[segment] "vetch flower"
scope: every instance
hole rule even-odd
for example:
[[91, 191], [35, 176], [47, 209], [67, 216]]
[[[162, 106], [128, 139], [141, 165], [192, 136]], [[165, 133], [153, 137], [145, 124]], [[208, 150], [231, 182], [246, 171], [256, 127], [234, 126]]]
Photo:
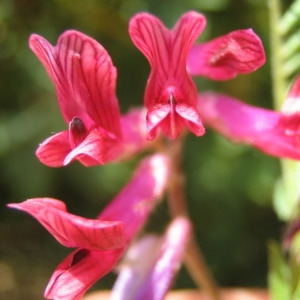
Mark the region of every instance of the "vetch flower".
[[216, 130], [231, 140], [238, 142], [251, 144], [266, 153], [273, 156], [300, 160], [300, 75], [294, 82], [283, 105], [280, 112], [248, 105], [238, 100], [228, 96], [211, 92], [203, 93], [199, 95], [198, 105], [204, 123]]
[[147, 137], [150, 141], [155, 138], [159, 129], [165, 133], [169, 138], [174, 139], [180, 134], [185, 126], [197, 136], [204, 135], [204, 129], [202, 125], [199, 113], [196, 106], [197, 92], [196, 86], [187, 72], [186, 67], [188, 55], [195, 41], [203, 30], [206, 23], [205, 17], [201, 14], [194, 12], [188, 12], [182, 16], [172, 30], [167, 29], [157, 17], [147, 13], [140, 13], [136, 15], [130, 20], [129, 29], [129, 33], [132, 40], [136, 47], [145, 55], [149, 62], [151, 67], [151, 71], [146, 88], [144, 100], [147, 110]]
[[100, 214], [95, 220], [91, 220], [76, 216], [66, 212], [64, 203], [58, 200], [47, 198], [41, 198], [31, 199], [19, 204], [14, 203], [7, 206], [25, 211], [35, 217], [62, 245], [78, 248], [60, 263], [54, 272], [46, 288], [45, 295], [46, 299], [65, 300], [78, 300], [100, 278], [112, 270], [136, 234], [141, 230], [153, 208], [161, 197], [166, 187], [169, 173], [169, 162], [167, 157], [161, 154], [156, 154], [144, 159], [140, 164], [131, 180], [120, 193]]
[[155, 138], [159, 129], [172, 139], [177, 137], [185, 126], [198, 137], [205, 133], [196, 103], [196, 87], [189, 75], [205, 76], [215, 80], [228, 80], [239, 74], [244, 74], [254, 71], [265, 63], [265, 53], [260, 38], [250, 29], [238, 30], [205, 43], [199, 44], [194, 44], [197, 38], [205, 28], [206, 20], [202, 14], [192, 11], [183, 15], [172, 30], [166, 29], [159, 19], [147, 13], [139, 13], [131, 19], [129, 26], [129, 33], [134, 44], [146, 57], [150, 63], [151, 71], [146, 88], [144, 97], [145, 105], [148, 110], [147, 115], [147, 137], [150, 141]]
[[148, 235], [143, 237], [130, 247], [121, 265], [121, 271], [112, 291], [111, 299], [116, 300], [138, 300], [146, 299], [159, 300], [163, 299], [169, 289], [176, 274], [180, 267], [182, 261], [186, 246], [189, 241], [191, 230], [191, 225], [188, 219], [183, 217], [179, 217], [172, 221], [163, 237], [159, 237], [154, 235]]
[[[59, 38], [56, 46], [52, 46], [49, 42], [42, 37], [35, 34], [30, 37], [29, 43], [30, 47], [45, 67], [56, 88], [59, 105], [65, 121], [68, 125], [69, 129], [55, 134], [41, 143], [36, 154], [40, 161], [49, 166], [56, 167], [66, 165], [77, 158], [85, 166], [90, 166], [106, 163], [117, 158], [129, 149], [136, 152], [142, 144], [135, 145], [135, 139], [142, 140], [135, 135], [145, 136], [143, 130], [133, 131], [129, 129], [135, 136], [127, 134], [125, 140], [124, 133], [129, 127], [121, 127], [121, 119], [118, 102], [115, 92], [117, 72], [107, 51], [95, 40], [77, 31], [69, 30], [62, 34]], [[136, 124], [134, 120], [130, 121], [130, 114], [124, 116], [127, 126], [141, 128], [141, 124]], [[144, 116], [143, 109], [135, 111]]]

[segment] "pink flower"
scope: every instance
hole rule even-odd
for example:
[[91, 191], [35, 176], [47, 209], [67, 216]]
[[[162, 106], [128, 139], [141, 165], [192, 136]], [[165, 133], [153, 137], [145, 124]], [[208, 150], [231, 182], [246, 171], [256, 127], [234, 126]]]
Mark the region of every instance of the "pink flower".
[[205, 123], [221, 133], [231, 140], [238, 142], [251, 144], [266, 153], [274, 156], [295, 159], [300, 159], [300, 75], [295, 81], [282, 107], [281, 112], [278, 112], [245, 104], [240, 101], [225, 95], [209, 92], [200, 94], [198, 103], [201, 116]]
[[41, 198], [31, 199], [19, 204], [14, 203], [7, 206], [25, 211], [37, 219], [59, 242], [68, 247], [78, 248], [59, 264], [52, 276], [45, 291], [46, 299], [65, 300], [79, 300], [87, 290], [100, 278], [112, 270], [136, 234], [143, 226], [152, 210], [162, 195], [166, 187], [169, 173], [169, 162], [167, 156], [156, 154], [143, 160], [139, 166], [134, 176], [118, 195], [96, 219], [90, 220], [66, 212], [64, 203], [58, 200], [47, 198]]
[[198, 76], [204, 76], [214, 80], [226, 80], [234, 78], [236, 75], [249, 73], [254, 71], [263, 65], [266, 59], [264, 49], [261, 41], [258, 36], [254, 33], [252, 29], [248, 29], [244, 30], [238, 30], [212, 40], [206, 43], [194, 45], [188, 57], [187, 65], [188, 71], [191, 75]]
[[172, 139], [177, 137], [185, 126], [197, 136], [204, 135], [204, 130], [196, 103], [197, 96], [196, 87], [189, 74], [206, 76], [215, 80], [225, 80], [233, 78], [237, 75], [252, 72], [265, 63], [265, 54], [261, 41], [251, 29], [235, 31], [206, 43], [193, 45], [195, 41], [204, 29], [207, 21], [204, 16], [196, 12], [188, 12], [182, 16], [172, 30], [167, 30], [157, 17], [144, 13], [138, 14], [131, 19], [129, 27], [129, 33], [134, 44], [147, 58], [151, 67], [151, 71], [145, 91], [145, 105], [148, 110], [147, 117], [147, 137], [150, 141], [155, 138], [159, 129]]
[[[37, 35], [31, 35], [29, 42], [30, 47], [45, 67], [56, 88], [59, 105], [64, 118], [70, 129], [55, 134], [41, 143], [36, 154], [40, 161], [49, 166], [56, 167], [66, 165], [77, 158], [84, 165], [89, 166], [106, 163], [117, 158], [125, 152], [127, 144], [135, 151], [139, 150], [140, 144], [135, 145], [133, 141], [140, 138], [127, 134], [124, 140], [124, 133], [128, 128], [121, 127], [121, 120], [118, 103], [115, 93], [117, 74], [110, 57], [104, 48], [93, 39], [77, 31], [71, 30], [62, 34], [59, 38], [56, 46], [52, 46], [48, 41]], [[128, 122], [131, 116], [124, 116], [129, 127], [136, 126], [141, 128], [141, 124], [132, 124], [134, 120]], [[134, 133], [144, 136], [144, 132], [138, 131]], [[138, 112], [143, 115], [143, 109]]]
[[115, 300], [147, 299], [158, 300], [163, 299], [169, 289], [176, 274], [180, 267], [185, 251], [186, 246], [189, 240], [191, 229], [191, 225], [187, 218], [180, 217], [172, 221], [163, 237], [159, 237], [152, 235], [146, 236], [131, 246], [125, 257], [121, 266], [121, 271], [115, 284], [113, 289], [111, 298]]
[[166, 29], [159, 19], [152, 15], [147, 13], [139, 13], [132, 18], [129, 25], [129, 33], [132, 40], [135, 45], [146, 57], [149, 61], [151, 68], [151, 72], [145, 92], [145, 105], [148, 110], [147, 117], [147, 138], [151, 140], [155, 138], [159, 128], [170, 138], [176, 138], [185, 126], [197, 136], [202, 136], [204, 132], [199, 113], [196, 106], [197, 92], [196, 86], [187, 72], [186, 68], [187, 58], [193, 44], [204, 28], [206, 23], [205, 17], [201, 14], [194, 12], [190, 12], [183, 15], [172, 30]]

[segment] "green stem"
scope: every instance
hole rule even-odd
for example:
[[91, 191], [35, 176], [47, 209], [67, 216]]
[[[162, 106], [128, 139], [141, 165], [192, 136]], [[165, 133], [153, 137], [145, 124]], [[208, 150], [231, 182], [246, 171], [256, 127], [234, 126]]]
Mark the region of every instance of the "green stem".
[[[286, 12], [282, 18], [279, 0], [269, 0], [270, 18], [271, 51], [271, 66], [274, 104], [275, 110], [280, 110], [282, 104], [285, 99], [288, 85], [287, 82], [287, 78], [293, 75], [299, 66], [299, 55], [293, 56], [288, 58], [288, 54], [293, 52], [297, 48], [295, 44], [297, 38], [293, 36], [289, 39], [289, 43], [284, 43], [282, 38], [286, 38], [286, 34], [290, 32], [296, 21], [294, 14], [298, 14], [300, 11], [300, 0], [296, 0]], [[287, 221], [294, 217], [296, 213], [297, 204], [299, 200], [299, 188], [296, 179], [298, 174], [299, 164], [295, 161], [285, 159], [281, 159], [282, 179], [278, 186], [277, 199], [274, 197], [274, 207], [278, 216], [283, 220]], [[289, 50], [286, 46], [292, 47]]]
[[276, 110], [279, 110], [285, 97], [286, 89], [286, 84], [284, 74], [282, 68], [283, 64], [282, 45], [282, 40], [279, 25], [281, 13], [281, 9], [280, 4], [278, 0], [269, 0], [270, 22], [270, 42], [272, 51], [271, 60], [271, 69], [273, 84], [273, 91], [274, 105]]

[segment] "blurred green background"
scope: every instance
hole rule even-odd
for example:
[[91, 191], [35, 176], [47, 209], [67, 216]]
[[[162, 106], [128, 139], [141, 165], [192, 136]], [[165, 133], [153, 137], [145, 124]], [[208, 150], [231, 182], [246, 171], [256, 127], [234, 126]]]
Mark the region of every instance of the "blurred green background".
[[[160, 17], [167, 26], [172, 27], [180, 15], [189, 9], [204, 12], [209, 24], [199, 40], [204, 41], [233, 30], [251, 27], [262, 39], [269, 57], [269, 37], [267, 3], [263, 0], [89, 0], [82, 1], [70, 0], [0, 0], [0, 191], [1, 195], [0, 222], [0, 299], [34, 300], [43, 298], [42, 294], [49, 278], [56, 266], [71, 250], [60, 245], [31, 217], [23, 213], [8, 209], [4, 206], [11, 202], [20, 202], [28, 198], [48, 196], [65, 201], [71, 213], [93, 218], [115, 196], [131, 174], [138, 159], [119, 164], [112, 164], [101, 167], [85, 168], [76, 162], [64, 168], [56, 169], [49, 168], [39, 163], [34, 154], [38, 144], [52, 133], [66, 128], [59, 111], [54, 88], [44, 69], [28, 47], [28, 38], [31, 33], [39, 33], [54, 45], [60, 33], [71, 28], [79, 30], [97, 39], [109, 52], [118, 70], [118, 85], [117, 92], [123, 113], [134, 105], [142, 105], [144, 88], [149, 71], [148, 62], [132, 44], [127, 33], [128, 19], [138, 11], [148, 11]], [[280, 173], [278, 161], [248, 146], [236, 145], [207, 129], [207, 134], [199, 139], [189, 134], [185, 144], [184, 167], [187, 174], [186, 190], [190, 212], [195, 226], [197, 237], [213, 273], [221, 286], [266, 286], [267, 262], [267, 242], [271, 239], [280, 239], [284, 226], [277, 219], [272, 208], [273, 187]], [[200, 90], [212, 89], [240, 98], [247, 102], [264, 107], [272, 107], [270, 72], [270, 66], [268, 61], [261, 69], [252, 74], [242, 76], [227, 82], [213, 82], [202, 78], [195, 80]], [[163, 202], [154, 213], [147, 227], [149, 231], [161, 231], [168, 222], [167, 205]], [[194, 286], [184, 267], [175, 282], [175, 288], [189, 288]], [[110, 288], [115, 278], [113, 273], [98, 282], [93, 288]]]

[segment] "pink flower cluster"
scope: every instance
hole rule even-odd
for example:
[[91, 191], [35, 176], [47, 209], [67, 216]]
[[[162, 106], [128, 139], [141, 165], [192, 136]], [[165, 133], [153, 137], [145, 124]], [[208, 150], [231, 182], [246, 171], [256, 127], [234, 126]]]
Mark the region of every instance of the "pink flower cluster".
[[[202, 121], [233, 140], [250, 143], [271, 155], [299, 158], [298, 138], [300, 79], [295, 82], [281, 113], [253, 107], [224, 95], [208, 92], [199, 94], [191, 76], [205, 76], [214, 80], [228, 80], [239, 74], [251, 73], [265, 63], [265, 54], [261, 41], [251, 29], [238, 30], [205, 43], [197, 44], [196, 40], [207, 25], [204, 15], [193, 11], [183, 14], [172, 30], [168, 29], [154, 16], [148, 13], [140, 13], [132, 17], [129, 24], [129, 34], [134, 44], [148, 59], [151, 69], [145, 92], [144, 107], [137, 107], [124, 114], [120, 113], [116, 90], [117, 71], [107, 51], [95, 40], [77, 31], [72, 30], [64, 32], [59, 38], [55, 47], [42, 37], [34, 34], [30, 37], [29, 46], [44, 66], [55, 86], [60, 109], [68, 128], [51, 136], [39, 145], [36, 154], [41, 162], [51, 167], [65, 166], [76, 159], [86, 166], [95, 166], [130, 157], [145, 150], [154, 149], [154, 140], [159, 134], [172, 140], [179, 137], [186, 128], [198, 137], [205, 133]], [[184, 217], [177, 217], [170, 225], [163, 237], [147, 236], [135, 241], [137, 234], [141, 231], [153, 209], [163, 196], [169, 182], [171, 162], [167, 153], [155, 152], [142, 160], [131, 180], [101, 213], [94, 219], [88, 219], [68, 213], [63, 202], [49, 198], [36, 198], [8, 206], [27, 212], [37, 219], [62, 245], [76, 249], [58, 265], [49, 282], [45, 292], [46, 299], [73, 300], [80, 299], [95, 282], [113, 269], [126, 252], [124, 265], [112, 292], [113, 299], [163, 299], [170, 286], [183, 257], [191, 230], [190, 221]]]

